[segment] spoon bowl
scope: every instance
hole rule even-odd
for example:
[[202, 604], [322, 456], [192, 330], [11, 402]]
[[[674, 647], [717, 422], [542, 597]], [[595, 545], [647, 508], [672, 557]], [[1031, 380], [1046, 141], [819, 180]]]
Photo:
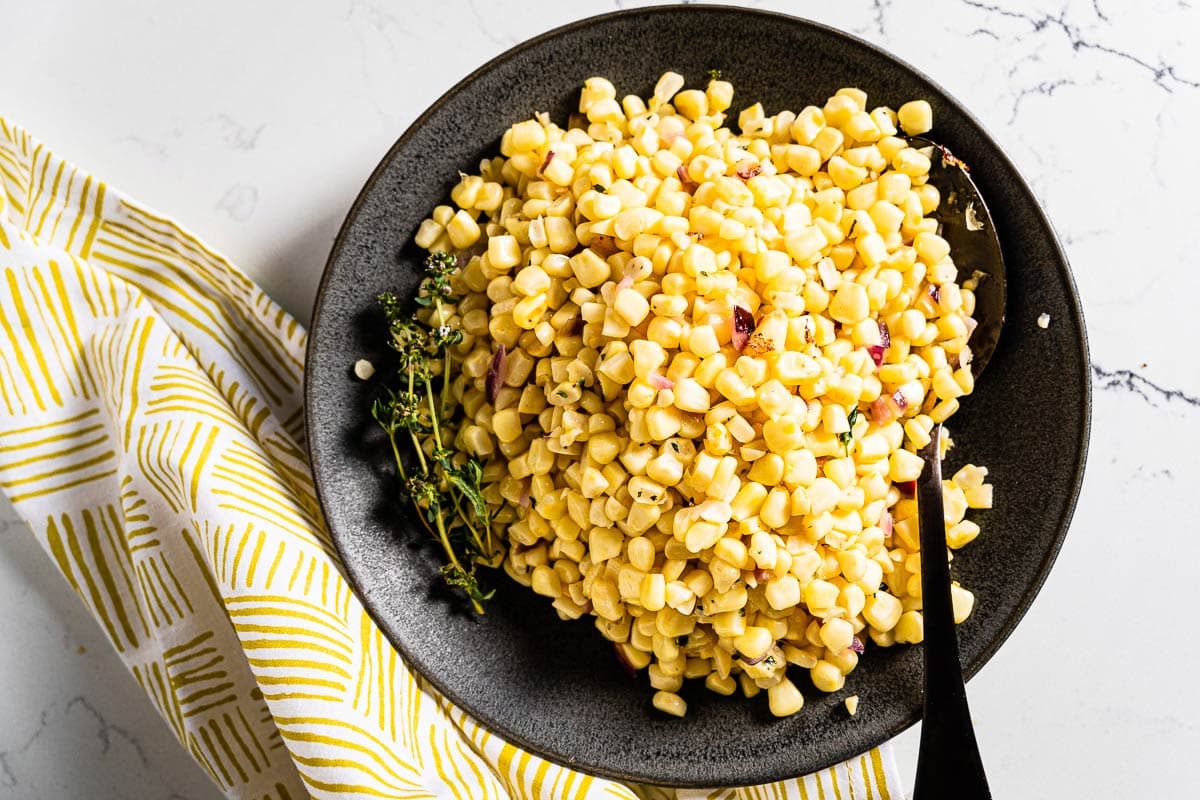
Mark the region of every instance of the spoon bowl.
[[995, 352], [1004, 322], [1007, 296], [1005, 266], [999, 238], [986, 204], [970, 175], [969, 167], [944, 146], [925, 137], [910, 137], [909, 142], [917, 148], [932, 148], [929, 182], [940, 191], [940, 202], [936, 215], [940, 225], [940, 234], [950, 246], [951, 254], [958, 268], [958, 282], [968, 288], [974, 285], [975, 305], [973, 316], [978, 325], [969, 339], [972, 374], [978, 378]]

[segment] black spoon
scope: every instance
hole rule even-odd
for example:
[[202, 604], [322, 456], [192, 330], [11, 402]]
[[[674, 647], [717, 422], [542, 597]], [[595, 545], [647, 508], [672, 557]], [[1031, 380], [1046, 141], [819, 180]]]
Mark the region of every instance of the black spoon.
[[[941, 424], [932, 429], [930, 443], [920, 452], [926, 464], [917, 485], [924, 627], [925, 690], [923, 720], [913, 800], [990, 800], [991, 795], [973, 729], [960, 662], [950, 589], [951, 583], [946, 549], [940, 450]], [[994, 352], [1003, 326], [1006, 296], [1005, 268], [999, 240], [984, 202], [965, 165], [942, 146], [926, 139], [912, 138], [914, 147], [933, 147], [929, 182], [939, 189], [941, 200], [937, 216], [959, 270], [958, 281], [976, 280], [974, 317], [979, 323], [970, 338], [972, 375], [979, 377]]]

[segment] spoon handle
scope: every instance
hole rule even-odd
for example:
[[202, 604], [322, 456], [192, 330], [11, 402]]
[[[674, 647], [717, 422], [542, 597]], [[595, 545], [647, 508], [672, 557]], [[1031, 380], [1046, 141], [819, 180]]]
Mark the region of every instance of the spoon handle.
[[931, 432], [931, 442], [921, 451], [926, 465], [917, 485], [924, 624], [923, 646], [925, 669], [924, 712], [913, 800], [990, 800], [991, 796], [974, 734], [960, 664], [951, 597], [949, 565], [946, 552], [940, 452], [941, 424], [936, 424]]

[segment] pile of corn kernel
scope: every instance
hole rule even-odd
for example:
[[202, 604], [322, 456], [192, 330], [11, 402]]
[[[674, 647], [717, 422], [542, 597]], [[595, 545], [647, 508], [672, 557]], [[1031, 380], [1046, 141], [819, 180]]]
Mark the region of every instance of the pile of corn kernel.
[[[589, 78], [566, 130], [542, 115], [513, 125], [501, 138], [501, 156], [483, 161], [420, 226], [415, 241], [425, 249], [461, 253], [454, 287], [460, 300], [435, 323], [462, 327], [450, 389], [464, 411], [454, 442], [484, 460], [485, 497], [509, 546], [502, 566], [513, 579], [550, 599], [563, 619], [589, 615], [631, 668], [648, 668], [656, 709], [683, 716], [682, 681], [692, 677], [722, 695], [767, 693], [771, 712], [783, 717], [799, 711], [804, 699], [786, 667], [803, 668], [818, 691], [837, 692], [856, 665], [867, 639], [879, 646], [922, 641], [919, 543], [912, 487], [933, 425], [950, 417], [973, 387], [969, 350], [974, 294], [956, 284], [957, 269], [932, 217], [940, 197], [927, 178], [932, 156], [898, 135], [929, 131], [932, 111], [925, 101], [868, 109], [864, 91], [843, 88], [822, 106], [767, 116], [759, 103], [738, 114], [739, 134], [724, 126], [734, 89], [716, 77], [703, 89], [684, 89], [681, 75], [665, 73], [650, 98], [622, 97], [605, 78]], [[966, 509], [992, 506], [986, 468], [966, 466], [944, 484], [948, 544], [959, 549], [979, 534]], [[953, 586], [954, 615], [960, 623], [972, 611], [973, 595]]]

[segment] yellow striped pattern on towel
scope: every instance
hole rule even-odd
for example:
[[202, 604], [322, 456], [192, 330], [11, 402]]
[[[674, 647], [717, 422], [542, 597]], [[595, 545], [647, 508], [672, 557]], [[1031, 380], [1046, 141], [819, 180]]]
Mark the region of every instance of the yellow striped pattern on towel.
[[856, 800], [902, 797], [887, 747], [801, 780], [749, 788], [677, 793], [597, 779], [550, 763], [496, 738], [410, 671], [364, 610], [346, 582], [318, 509], [303, 444], [302, 374], [306, 331], [241, 272], [191, 234], [52, 154], [20, 128], [0, 120], [0, 487], [96, 620], [176, 737], [228, 797], [261, 800], [363, 798], [786, 798]]

